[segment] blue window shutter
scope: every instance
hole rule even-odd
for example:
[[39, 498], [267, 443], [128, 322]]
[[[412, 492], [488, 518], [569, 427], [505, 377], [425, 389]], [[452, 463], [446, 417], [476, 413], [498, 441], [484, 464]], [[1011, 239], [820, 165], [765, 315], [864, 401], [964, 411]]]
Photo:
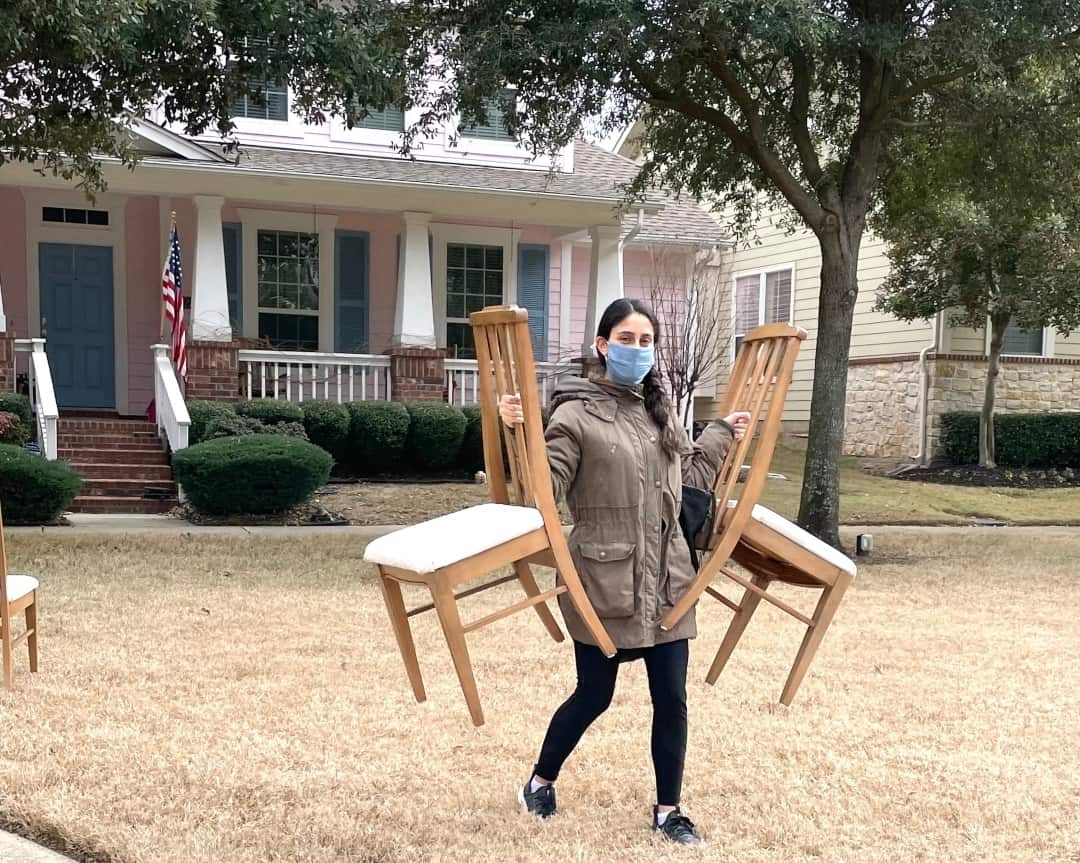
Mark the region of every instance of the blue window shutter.
[[518, 248], [519, 265], [518, 270], [517, 304], [529, 312], [529, 327], [532, 343], [534, 358], [537, 362], [547, 361], [547, 342], [549, 247], [545, 245], [520, 244]]
[[369, 236], [364, 232], [338, 230], [335, 235], [335, 351], [343, 353], [367, 353], [369, 349]]
[[222, 226], [229, 316], [234, 335], [239, 335], [242, 331], [242, 226], [238, 223], [223, 223]]

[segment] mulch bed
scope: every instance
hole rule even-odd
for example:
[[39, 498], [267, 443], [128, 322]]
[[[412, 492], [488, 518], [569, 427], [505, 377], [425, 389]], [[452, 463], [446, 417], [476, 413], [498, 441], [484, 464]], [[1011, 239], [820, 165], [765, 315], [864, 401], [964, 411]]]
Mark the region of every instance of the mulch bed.
[[948, 466], [914, 467], [896, 475], [899, 479], [918, 482], [981, 487], [1002, 487], [1022, 489], [1068, 488], [1080, 486], [1080, 471], [1071, 468], [1059, 469], [1047, 469], [1000, 467], [992, 469], [971, 465], [946, 465]]

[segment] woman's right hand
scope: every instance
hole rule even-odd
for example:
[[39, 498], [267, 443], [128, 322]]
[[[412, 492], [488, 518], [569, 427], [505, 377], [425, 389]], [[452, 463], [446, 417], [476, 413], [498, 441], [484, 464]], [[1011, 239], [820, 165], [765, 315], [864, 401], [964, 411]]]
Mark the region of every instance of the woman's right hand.
[[524, 418], [520, 395], [515, 394], [506, 394], [500, 399], [499, 406], [499, 412], [503, 421], [507, 426], [511, 426], [524, 423]]

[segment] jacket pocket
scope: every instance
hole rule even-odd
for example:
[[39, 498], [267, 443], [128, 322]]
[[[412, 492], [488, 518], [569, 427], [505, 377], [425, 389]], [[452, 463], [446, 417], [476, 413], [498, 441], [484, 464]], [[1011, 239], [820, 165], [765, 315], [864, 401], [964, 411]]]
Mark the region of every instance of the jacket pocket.
[[663, 599], [667, 608], [673, 607], [693, 582], [697, 574], [692, 563], [689, 546], [681, 530], [677, 529], [672, 533], [667, 552], [667, 569], [665, 582], [663, 590]]
[[602, 618], [631, 618], [635, 611], [635, 543], [581, 543], [578, 547], [578, 570], [585, 590], [598, 616]]

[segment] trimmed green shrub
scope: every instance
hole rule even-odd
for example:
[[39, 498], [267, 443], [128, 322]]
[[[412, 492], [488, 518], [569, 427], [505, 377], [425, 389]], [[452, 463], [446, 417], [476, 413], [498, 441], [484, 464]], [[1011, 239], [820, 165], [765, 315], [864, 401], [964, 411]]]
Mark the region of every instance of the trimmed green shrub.
[[305, 430], [301, 424], [293, 422], [268, 425], [257, 419], [231, 414], [213, 419], [207, 426], [204, 441], [223, 437], [246, 436], [258, 434], [277, 434], [309, 440]]
[[483, 470], [485, 465], [484, 456], [482, 431], [481, 412], [479, 406], [468, 406], [461, 409], [466, 421], [466, 425], [461, 446], [459, 451], [458, 462], [459, 466], [470, 473]]
[[[994, 418], [996, 461], [999, 466], [1009, 467], [1056, 468], [1080, 468], [1080, 413], [1047, 412], [1036, 413], [997, 414]], [[975, 412], [951, 412], [942, 415], [942, 448], [949, 459], [958, 464], [974, 464], [978, 462], [978, 440], [979, 414]]]
[[237, 402], [234, 408], [236, 415], [244, 417], [248, 417], [259, 420], [267, 425], [273, 425], [281, 423], [303, 423], [304, 414], [300, 406], [286, 401], [268, 398]]
[[310, 441], [328, 451], [337, 461], [342, 462], [350, 430], [350, 414], [344, 405], [329, 401], [308, 401], [301, 404], [304, 428]]
[[10, 392], [2, 392], [0, 396], [0, 412], [7, 412], [15, 414], [28, 431], [34, 428], [33, 415], [29, 398], [21, 394]]
[[346, 461], [352, 469], [362, 474], [371, 476], [391, 473], [400, 468], [408, 436], [410, 421], [409, 412], [402, 403], [383, 401], [350, 402], [346, 407], [350, 415], [350, 428]]
[[329, 454], [309, 442], [278, 434], [258, 434], [247, 436], [222, 438], [205, 442], [175, 453], [172, 462], [176, 478], [194, 507], [204, 513], [218, 515], [277, 512], [301, 503], [328, 480], [332, 460]]
[[82, 483], [80, 475], [66, 462], [50, 461], [21, 447], [8, 444], [0, 444], [0, 503], [6, 523], [41, 523], [53, 521], [64, 511], [78, 493]]
[[422, 470], [443, 471], [453, 466], [459, 457], [467, 422], [461, 409], [442, 402], [418, 402], [407, 406], [410, 422], [406, 448], [409, 462]]
[[0, 443], [6, 443], [21, 446], [29, 440], [29, 429], [24, 425], [19, 416], [11, 412], [5, 411], [0, 411]]
[[194, 445], [207, 439], [207, 429], [213, 420], [222, 418], [236, 416], [231, 403], [203, 400], [193, 400], [188, 402], [187, 406], [191, 421], [189, 432], [189, 444]]

